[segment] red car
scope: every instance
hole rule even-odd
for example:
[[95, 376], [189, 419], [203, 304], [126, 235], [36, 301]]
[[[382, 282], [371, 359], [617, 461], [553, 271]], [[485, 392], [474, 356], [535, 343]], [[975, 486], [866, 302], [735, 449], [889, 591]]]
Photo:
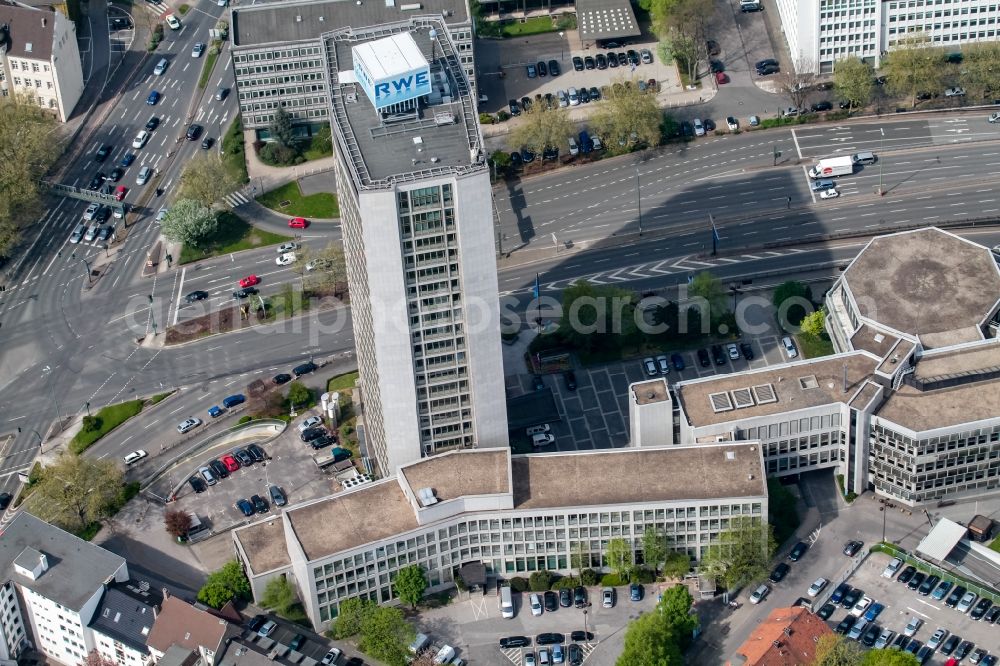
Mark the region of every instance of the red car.
[[117, 201], [122, 201], [125, 197], [127, 192], [127, 188], [123, 185], [119, 185], [115, 191], [114, 196]]
[[249, 287], [257, 284], [260, 282], [260, 278], [254, 274], [252, 274], [239, 280], [239, 287], [244, 288]]
[[308, 225], [309, 221], [304, 218], [300, 217], [296, 217], [289, 220], [288, 225], [291, 228], [305, 229]]
[[723, 72], [716, 72], [715, 75], [716, 81], [719, 85], [728, 83], [729, 80], [727, 75]]
[[222, 462], [226, 468], [230, 472], [234, 472], [240, 469], [240, 465], [236, 459], [231, 455], [227, 455], [222, 458]]

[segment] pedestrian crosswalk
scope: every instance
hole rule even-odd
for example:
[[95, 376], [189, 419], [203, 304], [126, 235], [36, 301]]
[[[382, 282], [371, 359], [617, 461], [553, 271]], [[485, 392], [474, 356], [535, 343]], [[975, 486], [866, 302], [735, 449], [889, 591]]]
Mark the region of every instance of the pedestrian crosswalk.
[[146, 5], [149, 10], [157, 16], [162, 16], [170, 11], [169, 7], [158, 0], [146, 0]]
[[230, 207], [235, 209], [244, 204], [249, 203], [250, 199], [243, 191], [237, 191], [225, 196], [224, 200]]

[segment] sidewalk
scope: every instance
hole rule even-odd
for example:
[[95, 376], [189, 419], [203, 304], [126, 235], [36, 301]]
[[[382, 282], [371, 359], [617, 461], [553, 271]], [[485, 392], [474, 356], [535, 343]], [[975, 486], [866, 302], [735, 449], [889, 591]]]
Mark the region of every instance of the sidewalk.
[[247, 170], [250, 181], [250, 195], [254, 197], [274, 189], [289, 182], [300, 179], [313, 174], [331, 171], [334, 169], [334, 156], [306, 162], [302, 164], [288, 167], [276, 167], [265, 164], [259, 159], [253, 147], [256, 137], [255, 130], [244, 130], [244, 140]]

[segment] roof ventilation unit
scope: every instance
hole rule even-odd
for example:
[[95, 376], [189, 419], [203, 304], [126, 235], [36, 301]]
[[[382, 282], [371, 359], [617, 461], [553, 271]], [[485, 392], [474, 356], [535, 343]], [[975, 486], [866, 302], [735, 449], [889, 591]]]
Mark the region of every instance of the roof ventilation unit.
[[419, 490], [418, 493], [422, 506], [427, 507], [435, 504], [439, 501], [435, 496], [433, 489], [429, 487], [426, 487]]

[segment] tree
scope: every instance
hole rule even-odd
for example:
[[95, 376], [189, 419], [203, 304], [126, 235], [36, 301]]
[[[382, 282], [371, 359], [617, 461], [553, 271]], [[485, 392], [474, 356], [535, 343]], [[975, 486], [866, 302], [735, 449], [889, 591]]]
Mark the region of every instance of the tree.
[[679, 552], [673, 551], [666, 556], [662, 571], [665, 578], [681, 579], [691, 570], [691, 561], [687, 554]]
[[54, 463], [43, 468], [42, 477], [27, 500], [31, 513], [70, 532], [77, 532], [108, 516], [110, 508], [115, 505], [123, 486], [123, 472], [113, 460], [95, 460], [78, 456], [71, 453], [61, 453]]
[[671, 629], [681, 650], [685, 650], [691, 642], [693, 634], [699, 623], [697, 615], [690, 612], [693, 600], [687, 587], [683, 585], [675, 585], [663, 592], [661, 600], [657, 603], [657, 610]]
[[0, 98], [0, 190], [3, 194], [0, 198], [0, 257], [8, 255], [20, 238], [19, 220], [32, 218], [39, 207], [40, 181], [59, 155], [61, 148], [60, 137], [56, 133], [60, 126], [53, 116], [43, 112], [27, 95], [16, 94]]
[[180, 199], [192, 199], [208, 209], [216, 202], [222, 200], [237, 188], [238, 184], [232, 177], [218, 154], [213, 152], [208, 153], [204, 152], [188, 162], [181, 176], [179, 194]]
[[844, 636], [836, 634], [828, 634], [821, 637], [817, 643], [814, 654], [813, 666], [860, 666], [863, 656], [863, 651], [857, 642], [846, 640]]
[[95, 648], [88, 653], [83, 666], [117, 666], [117, 662], [114, 660], [106, 657], [100, 653]]
[[801, 321], [800, 326], [803, 333], [817, 337], [820, 337], [825, 334], [825, 309], [820, 308], [805, 316]]
[[375, 605], [371, 600], [354, 597], [341, 602], [339, 608], [339, 613], [332, 626], [333, 635], [336, 639], [341, 640], [355, 636], [361, 632], [362, 617]]
[[966, 92], [970, 99], [987, 99], [991, 97], [994, 91], [1000, 92], [1000, 44], [993, 42], [975, 42], [963, 46], [962, 51], [963, 59], [959, 74], [959, 82]]
[[294, 588], [285, 576], [279, 576], [269, 581], [265, 587], [260, 603], [263, 608], [274, 610], [279, 615], [284, 616], [288, 615], [288, 610], [298, 602], [297, 594]]
[[164, 236], [171, 241], [198, 247], [218, 231], [218, 220], [216, 215], [211, 209], [192, 199], [179, 199], [167, 212], [161, 224], [161, 230]]
[[800, 59], [795, 62], [793, 67], [784, 69], [776, 76], [776, 82], [781, 92], [787, 96], [792, 106], [798, 109], [804, 108], [806, 99], [810, 93], [815, 82], [814, 67], [810, 61]]
[[627, 86], [621, 81], [617, 81], [610, 88], [591, 119], [595, 133], [602, 137], [605, 148], [611, 154], [627, 152], [637, 144], [658, 145], [661, 137], [660, 128], [662, 113], [656, 103], [656, 96], [638, 90], [637, 86], [633, 84]]
[[663, 39], [669, 43], [669, 49], [681, 67], [685, 69], [689, 81], [695, 81], [698, 61], [707, 55], [706, 46], [707, 26], [713, 22], [716, 9], [714, 3], [706, 3], [701, 0], [651, 0], [650, 10], [654, 31]]
[[716, 576], [730, 589], [761, 579], [767, 575], [770, 558], [776, 548], [772, 527], [757, 517], [735, 516], [730, 518], [728, 526], [706, 550], [703, 554], [700, 568], [702, 572]]
[[529, 590], [539, 592], [549, 590], [553, 581], [553, 577], [552, 573], [546, 570], [540, 570], [532, 573], [529, 578]]
[[684, 663], [683, 656], [673, 632], [660, 613], [652, 612], [643, 614], [628, 624], [624, 640], [624, 647], [616, 662], [616, 666], [680, 666]]
[[512, 131], [510, 135], [509, 147], [513, 150], [519, 150], [525, 147], [540, 156], [546, 147], [557, 148], [563, 145], [568, 137], [575, 133], [575, 125], [570, 121], [567, 109], [561, 108], [549, 109], [546, 104], [539, 102], [534, 104], [523, 114], [519, 123]]
[[178, 538], [185, 537], [190, 529], [192, 520], [190, 515], [187, 511], [171, 509], [168, 509], [164, 515], [164, 520], [166, 531], [172, 536]]
[[376, 659], [392, 666], [405, 666], [409, 655], [408, 647], [416, 634], [413, 629], [406, 621], [400, 608], [371, 605], [362, 616], [360, 626], [360, 638], [358, 644], [359, 649]]
[[207, 578], [205, 583], [197, 594], [198, 601], [217, 609], [221, 608], [228, 602], [234, 600], [247, 600], [251, 598], [251, 592], [249, 583], [238, 561], [232, 559], [220, 569], [210, 574]]
[[727, 293], [720, 280], [706, 270], [694, 276], [688, 287], [688, 299], [703, 299], [703, 303], [707, 305], [709, 317], [713, 323], [718, 321], [729, 311], [728, 307], [729, 299]]
[[639, 332], [635, 317], [634, 293], [611, 286], [598, 286], [581, 279], [568, 287], [562, 293], [562, 315], [558, 334], [577, 350], [588, 352], [597, 349], [614, 349], [634, 341]]
[[870, 650], [865, 653], [860, 663], [861, 666], [920, 666], [920, 662], [915, 655], [901, 650], [888, 648]]
[[277, 144], [284, 148], [292, 148], [295, 144], [292, 119], [290, 115], [280, 105], [277, 109], [269, 126], [271, 136]]
[[933, 48], [929, 37], [921, 32], [902, 37], [881, 61], [882, 71], [886, 77], [886, 86], [891, 93], [908, 96], [911, 100], [911, 106], [915, 107], [918, 93], [938, 90], [942, 86], [945, 58], [944, 53], [939, 49]]
[[608, 541], [605, 552], [608, 564], [614, 573], [618, 575], [619, 579], [623, 582], [629, 579], [633, 566], [633, 552], [631, 547], [625, 539], [621, 538], [613, 538]]
[[852, 56], [836, 61], [834, 71], [834, 87], [839, 98], [847, 102], [850, 110], [866, 107], [872, 100], [875, 74], [873, 67], [856, 56]]
[[667, 556], [668, 548], [667, 550], [666, 538], [662, 530], [653, 526], [647, 526], [642, 536], [642, 542], [643, 562], [648, 566], [652, 567], [655, 573], [659, 571], [660, 566], [664, 561]]
[[397, 597], [405, 603], [409, 604], [414, 610], [417, 604], [422, 598], [427, 588], [428, 584], [424, 568], [416, 563], [403, 568], [397, 574], [394, 584], [394, 589]]
[[299, 260], [292, 265], [293, 270], [301, 276], [304, 288], [322, 295], [334, 293], [343, 288], [347, 281], [346, 264], [343, 248], [331, 242], [323, 249], [316, 251], [304, 247], [297, 251]]
[[300, 406], [305, 405], [312, 399], [312, 391], [300, 381], [294, 381], [289, 384], [288, 393], [288, 399], [291, 404]]
[[786, 322], [792, 326], [798, 326], [811, 308], [811, 290], [809, 286], [801, 282], [790, 280], [779, 285], [773, 292], [772, 302], [777, 310], [779, 320], [783, 326]]

